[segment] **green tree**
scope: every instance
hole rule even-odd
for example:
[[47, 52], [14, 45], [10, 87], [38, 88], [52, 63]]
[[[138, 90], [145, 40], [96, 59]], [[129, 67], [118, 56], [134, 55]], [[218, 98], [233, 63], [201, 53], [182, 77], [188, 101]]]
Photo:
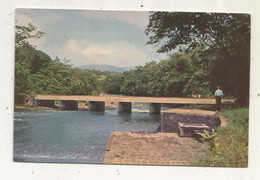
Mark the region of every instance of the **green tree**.
[[124, 80], [121, 87], [121, 94], [126, 95], [136, 95], [136, 92], [137, 76], [135, 72], [135, 70], [129, 70], [131, 71], [124, 72], [123, 75]]
[[[211, 80], [214, 80], [213, 85], [219, 84], [224, 86], [224, 87], [230, 95], [236, 96], [239, 103], [243, 105], [247, 104], [249, 96], [249, 73], [250, 51], [250, 16], [246, 14], [198, 13], [183, 13], [161, 12], [151, 12], [149, 19], [149, 23], [145, 32], [149, 37], [147, 44], [161, 44], [160, 48], [156, 51], [160, 52], [169, 52], [174, 49], [179, 48], [182, 52], [183, 48], [183, 45], [187, 46], [187, 50], [193, 49], [197, 46], [203, 44], [204, 48], [203, 50], [204, 56], [213, 61], [212, 64]], [[223, 71], [225, 71], [225, 76], [223, 76]]]
[[162, 60], [158, 63], [154, 61], [146, 63], [145, 66], [139, 66], [136, 70], [132, 70], [124, 73], [124, 80], [121, 87], [121, 93], [126, 95], [145, 96], [169, 96], [174, 97], [178, 96], [180, 97], [187, 96], [193, 94], [200, 94], [203, 96], [209, 95], [210, 88], [208, 79], [209, 75], [208, 73], [207, 67], [202, 61], [197, 51], [185, 53], [183, 52], [173, 54], [168, 57], [170, 59]]
[[109, 94], [120, 94], [121, 92], [121, 86], [123, 82], [124, 78], [123, 80], [123, 75], [121, 74], [112, 74], [108, 76], [107, 76], [103, 83], [105, 84], [103, 84], [104, 92], [105, 92]]
[[30, 86], [31, 82], [29, 77], [31, 72], [30, 68], [32, 60], [36, 57], [38, 53], [37, 50], [30, 45], [27, 40], [30, 38], [40, 38], [43, 34], [43, 32], [39, 31], [37, 31], [37, 28], [31, 24], [28, 24], [28, 26], [21, 26], [17, 25], [17, 19], [15, 29], [16, 29], [15, 36], [15, 96], [17, 100], [18, 95], [22, 93], [27, 93], [28, 90]]
[[69, 93], [71, 94], [84, 95], [88, 95], [92, 93], [97, 87], [96, 82], [97, 84], [97, 78], [93, 76], [93, 73], [86, 71], [78, 69], [72, 69], [70, 74], [70, 85], [69, 83], [70, 88], [71, 88]]
[[32, 95], [37, 94], [91, 94], [95, 87], [92, 82], [96, 82], [96, 79], [94, 79], [83, 70], [73, 70], [67, 59], [62, 60], [57, 57], [53, 60], [51, 59], [49, 55], [43, 52], [36, 49], [31, 45], [29, 44], [28, 39], [31, 38], [40, 38], [44, 33], [40, 31], [37, 31], [37, 28], [31, 24], [28, 24], [28, 26], [20, 26], [16, 25], [15, 55], [15, 99], [19, 99], [19, 94], [28, 94]]
[[30, 23], [26, 26], [23, 26], [17, 25], [18, 21], [17, 19], [16, 21], [15, 30], [16, 28], [15, 35], [15, 47], [19, 47], [24, 45], [25, 43], [28, 44], [28, 41], [26, 40], [33, 38], [38, 38], [42, 37], [44, 33], [41, 31], [37, 31], [37, 27], [36, 27]]

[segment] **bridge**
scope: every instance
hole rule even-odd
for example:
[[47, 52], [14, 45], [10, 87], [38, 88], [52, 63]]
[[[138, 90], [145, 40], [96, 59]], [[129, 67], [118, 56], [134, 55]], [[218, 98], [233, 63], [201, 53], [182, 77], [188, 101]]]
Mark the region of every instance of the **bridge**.
[[[60, 108], [63, 110], [78, 110], [78, 102], [89, 102], [89, 111], [104, 111], [106, 102], [110, 102], [118, 103], [118, 113], [131, 113], [132, 109], [132, 103], [150, 103], [149, 109], [151, 114], [160, 114], [161, 110], [161, 104], [177, 104], [188, 105], [192, 104], [203, 105], [212, 105], [216, 104], [215, 99], [209, 98], [193, 98], [171, 97], [149, 97], [127, 96], [101, 96], [69, 95], [37, 95], [34, 99], [34, 105], [39, 106], [54, 107], [55, 101], [60, 101]], [[222, 104], [235, 104], [235, 99], [222, 99]]]

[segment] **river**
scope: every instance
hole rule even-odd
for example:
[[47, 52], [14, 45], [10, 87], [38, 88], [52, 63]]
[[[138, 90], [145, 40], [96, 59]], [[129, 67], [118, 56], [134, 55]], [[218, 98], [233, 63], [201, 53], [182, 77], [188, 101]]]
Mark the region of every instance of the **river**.
[[51, 162], [58, 163], [62, 162], [67, 163], [102, 163], [110, 134], [114, 131], [132, 132], [143, 131], [148, 131], [155, 132], [160, 124], [160, 115], [149, 115], [147, 106], [145, 107], [134, 107], [132, 114], [118, 114], [117, 109], [113, 110], [107, 110], [104, 112], [95, 112], [86, 110], [70, 111], [42, 110], [25, 110], [14, 113], [14, 161], [25, 162]]

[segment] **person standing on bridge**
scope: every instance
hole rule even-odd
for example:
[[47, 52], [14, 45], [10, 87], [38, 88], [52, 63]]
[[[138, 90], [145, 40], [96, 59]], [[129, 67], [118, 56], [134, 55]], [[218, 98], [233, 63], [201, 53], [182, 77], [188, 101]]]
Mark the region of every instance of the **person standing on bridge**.
[[223, 93], [221, 89], [220, 91], [220, 86], [217, 86], [217, 90], [215, 91], [216, 103], [216, 107], [217, 111], [221, 111], [221, 98], [223, 95]]

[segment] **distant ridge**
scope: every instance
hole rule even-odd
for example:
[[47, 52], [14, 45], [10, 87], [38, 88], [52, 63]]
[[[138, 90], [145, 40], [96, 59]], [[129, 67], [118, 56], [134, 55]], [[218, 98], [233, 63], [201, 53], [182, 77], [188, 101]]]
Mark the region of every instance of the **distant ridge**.
[[91, 70], [106, 71], [121, 73], [127, 71], [132, 70], [130, 69], [134, 69], [137, 67], [121, 67], [110, 65], [99, 65], [94, 64], [90, 65], [86, 65], [74, 67], [77, 69], [86, 69]]

